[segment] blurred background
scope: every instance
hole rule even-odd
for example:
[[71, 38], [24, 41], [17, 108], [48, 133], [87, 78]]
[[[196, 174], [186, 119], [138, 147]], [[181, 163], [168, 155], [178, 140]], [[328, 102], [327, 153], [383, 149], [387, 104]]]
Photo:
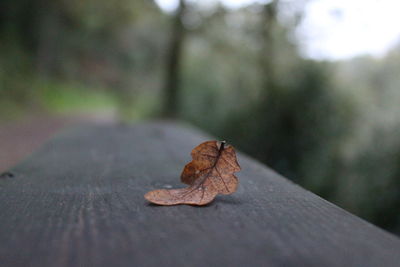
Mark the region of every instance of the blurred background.
[[123, 122], [128, 123], [155, 118], [171, 118], [185, 121], [227, 141], [302, 186], [355, 214], [396, 234], [400, 234], [400, 77], [400, 3], [396, 0], [275, 0], [271, 1], [251, 0], [38, 0], [0, 0], [0, 171], [10, 167], [33, 150], [50, 136], [64, 127], [84, 122]]

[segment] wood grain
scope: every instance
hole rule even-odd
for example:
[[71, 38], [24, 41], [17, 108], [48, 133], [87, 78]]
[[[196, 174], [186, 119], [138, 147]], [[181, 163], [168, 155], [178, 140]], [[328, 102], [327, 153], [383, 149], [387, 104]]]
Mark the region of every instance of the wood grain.
[[366, 222], [290, 182], [261, 164], [244, 155], [239, 153], [238, 158], [243, 170], [237, 175], [240, 182], [238, 190], [234, 195], [218, 196], [214, 202], [204, 207], [181, 206], [163, 207], [150, 204], [142, 197], [147, 191], [158, 188], [182, 187], [179, 177], [182, 166], [189, 162], [191, 149], [201, 142], [212, 138], [180, 124], [161, 122], [152, 122], [129, 127], [117, 126], [87, 126], [70, 130], [56, 137], [26, 160], [10, 170], [11, 175], [2, 175], [0, 181], [0, 266], [249, 266], [400, 266], [400, 239]]

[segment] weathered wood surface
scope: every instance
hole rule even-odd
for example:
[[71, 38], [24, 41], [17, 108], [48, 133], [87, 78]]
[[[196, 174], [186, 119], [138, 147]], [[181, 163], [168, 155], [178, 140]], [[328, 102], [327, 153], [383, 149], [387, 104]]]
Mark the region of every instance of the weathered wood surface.
[[26, 160], [10, 170], [14, 177], [3, 175], [0, 181], [0, 266], [239, 266], [400, 266], [400, 239], [356, 217], [292, 183], [241, 153], [238, 157], [243, 169], [238, 175], [241, 184], [234, 195], [218, 197], [211, 205], [204, 207], [181, 206], [163, 207], [148, 204], [142, 195], [149, 190], [173, 186], [180, 186], [179, 177], [182, 167], [191, 159], [189, 153], [194, 146], [210, 138], [191, 129], [172, 123], [148, 123], [130, 127], [90, 126], [74, 129], [59, 135]]

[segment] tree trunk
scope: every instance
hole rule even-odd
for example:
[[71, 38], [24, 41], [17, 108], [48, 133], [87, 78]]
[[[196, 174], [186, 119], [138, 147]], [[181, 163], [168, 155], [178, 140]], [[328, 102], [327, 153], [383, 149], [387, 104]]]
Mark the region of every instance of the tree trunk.
[[275, 52], [274, 41], [274, 30], [276, 26], [277, 22], [277, 10], [278, 0], [273, 0], [272, 2], [265, 5], [263, 9], [263, 15], [261, 29], [262, 49], [260, 58], [260, 62], [262, 74], [262, 79], [263, 93], [266, 94], [275, 88], [274, 57]]
[[180, 0], [178, 9], [174, 17], [172, 32], [167, 54], [167, 58], [165, 74], [164, 92], [163, 105], [163, 116], [172, 118], [177, 117], [178, 113], [179, 104], [180, 78], [181, 74], [180, 69], [182, 58], [183, 47], [185, 34], [185, 29], [183, 25], [182, 20], [184, 13], [185, 13], [186, 5], [184, 0]]

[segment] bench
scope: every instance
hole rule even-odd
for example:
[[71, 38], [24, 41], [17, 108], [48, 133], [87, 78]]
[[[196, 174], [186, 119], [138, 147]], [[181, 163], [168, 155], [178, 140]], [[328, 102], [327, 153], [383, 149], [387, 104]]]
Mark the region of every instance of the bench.
[[189, 151], [201, 142], [216, 139], [188, 126], [175, 122], [155, 121], [128, 126], [118, 125], [88, 125], [70, 129], [56, 136], [35, 153], [0, 177], [0, 266], [211, 266], [400, 266], [400, 239], [351, 214], [293, 183], [246, 155], [238, 152], [238, 159], [243, 171], [237, 174], [240, 182], [238, 190], [234, 195], [218, 196], [209, 206], [199, 207], [183, 205], [166, 207], [149, 204], [142, 196], [149, 190], [184, 186], [179, 178], [183, 166], [191, 160]]

